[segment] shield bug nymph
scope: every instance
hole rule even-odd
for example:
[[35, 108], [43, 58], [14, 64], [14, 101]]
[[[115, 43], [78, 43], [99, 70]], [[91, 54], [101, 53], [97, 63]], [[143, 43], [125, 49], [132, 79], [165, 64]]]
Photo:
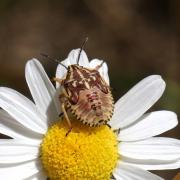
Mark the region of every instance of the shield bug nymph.
[[[57, 60], [56, 61], [67, 69], [67, 72], [64, 78], [61, 79], [57, 77], [53, 79], [60, 84], [62, 88], [61, 95], [60, 93], [59, 97], [61, 104], [61, 109], [70, 128], [69, 133], [72, 128], [70, 120], [67, 112], [69, 111], [79, 120], [84, 124], [91, 126], [99, 126], [107, 123], [110, 119], [113, 113], [114, 103], [111, 91], [109, 86], [100, 74], [98, 70], [100, 69], [104, 62], [99, 65], [97, 65], [94, 69], [83, 67], [79, 65], [79, 61], [83, 47], [87, 39], [86, 39], [81, 48], [77, 59], [77, 63], [70, 65], [67, 67], [65, 66]], [[49, 56], [45, 55], [46, 57], [50, 58]]]

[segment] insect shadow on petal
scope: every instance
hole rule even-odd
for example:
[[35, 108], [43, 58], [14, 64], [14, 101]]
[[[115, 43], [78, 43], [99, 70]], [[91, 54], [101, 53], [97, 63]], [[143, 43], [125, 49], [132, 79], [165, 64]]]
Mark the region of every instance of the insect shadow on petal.
[[69, 111], [80, 121], [84, 124], [88, 125], [92, 127], [106, 124], [112, 116], [114, 108], [114, 101], [112, 96], [111, 89], [104, 79], [100, 74], [98, 70], [103, 66], [104, 61], [98, 65], [94, 68], [89, 68], [78, 65], [80, 60], [82, 51], [88, 39], [87, 37], [81, 46], [77, 59], [76, 64], [72, 64], [67, 67], [58, 60], [52, 58], [45, 54], [40, 54], [45, 57], [57, 62], [65, 68], [66, 68], [67, 72], [62, 79], [57, 77], [52, 79], [57, 82], [61, 85], [61, 92], [59, 96], [59, 99], [61, 103], [61, 109], [67, 122], [69, 129], [66, 135], [70, 133], [72, 129], [72, 125], [68, 115], [67, 111]]

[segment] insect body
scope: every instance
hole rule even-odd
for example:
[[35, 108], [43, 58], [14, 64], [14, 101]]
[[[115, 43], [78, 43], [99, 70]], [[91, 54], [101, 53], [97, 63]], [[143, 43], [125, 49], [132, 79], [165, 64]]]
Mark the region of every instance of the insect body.
[[[55, 78], [56, 81], [60, 82], [62, 87], [63, 87], [62, 92], [60, 96], [60, 100], [63, 106], [62, 110], [65, 111], [69, 110], [81, 121], [85, 124], [92, 126], [102, 125], [107, 123], [107, 121], [111, 118], [113, 111], [114, 106], [113, 105], [113, 98], [109, 87], [105, 81], [101, 76], [98, 70], [101, 66], [98, 66], [94, 69], [89, 69], [81, 66], [77, 65], [72, 65], [68, 66], [67, 75], [63, 80]], [[68, 118], [67, 113], [64, 111], [66, 118]]]
[[106, 124], [110, 119], [112, 115], [114, 107], [114, 103], [110, 88], [98, 71], [103, 64], [103, 62], [99, 65], [92, 69], [83, 67], [79, 65], [79, 61], [80, 57], [83, 47], [87, 41], [87, 37], [79, 52], [77, 60], [77, 64], [70, 65], [67, 67], [63, 64], [57, 60], [52, 58], [45, 54], [40, 54], [46, 57], [57, 62], [63, 66], [67, 69], [67, 73], [63, 79], [58, 78], [54, 78], [54, 80], [61, 84], [62, 92], [59, 97], [61, 104], [61, 108], [63, 112], [68, 124], [70, 128], [67, 134], [71, 131], [72, 127], [68, 115], [67, 111], [69, 111], [76, 116], [76, 118], [85, 124], [92, 126], [96, 126]]

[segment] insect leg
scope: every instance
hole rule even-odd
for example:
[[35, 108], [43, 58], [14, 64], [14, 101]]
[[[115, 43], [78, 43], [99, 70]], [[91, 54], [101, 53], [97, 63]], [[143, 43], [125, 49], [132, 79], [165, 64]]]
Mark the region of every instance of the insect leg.
[[62, 111], [59, 115], [59, 117], [63, 116], [64, 113]]
[[[61, 104], [66, 104], [65, 101], [66, 103], [66, 98], [64, 94], [63, 93], [59, 95], [59, 100]], [[64, 112], [62, 112], [59, 114], [59, 118], [60, 117], [64, 115]], [[68, 108], [66, 106], [66, 112]], [[62, 107], [61, 110], [62, 111]]]
[[64, 79], [59, 78], [55, 78], [55, 77], [51, 80], [58, 82], [60, 85]]
[[72, 125], [70, 121], [65, 108], [64, 103], [62, 103], [61, 107], [64, 114], [66, 120], [69, 127], [69, 129], [67, 133], [66, 132], [66, 136], [70, 133], [72, 129]]

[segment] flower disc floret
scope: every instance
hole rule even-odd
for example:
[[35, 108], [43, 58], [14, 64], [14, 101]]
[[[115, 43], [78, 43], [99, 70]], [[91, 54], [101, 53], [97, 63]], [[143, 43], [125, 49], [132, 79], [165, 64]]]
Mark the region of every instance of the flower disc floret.
[[46, 171], [49, 178], [53, 180], [54, 179], [71, 179], [75, 180], [86, 179], [99, 179], [103, 180], [110, 179], [112, 172], [116, 165], [118, 158], [117, 138], [115, 133], [107, 126], [96, 127], [94, 128], [82, 125], [81, 123], [74, 121], [72, 124], [73, 128], [71, 132], [66, 136], [68, 129], [67, 123], [62, 121], [56, 123], [49, 129], [42, 142], [41, 147], [41, 158], [43, 166]]

